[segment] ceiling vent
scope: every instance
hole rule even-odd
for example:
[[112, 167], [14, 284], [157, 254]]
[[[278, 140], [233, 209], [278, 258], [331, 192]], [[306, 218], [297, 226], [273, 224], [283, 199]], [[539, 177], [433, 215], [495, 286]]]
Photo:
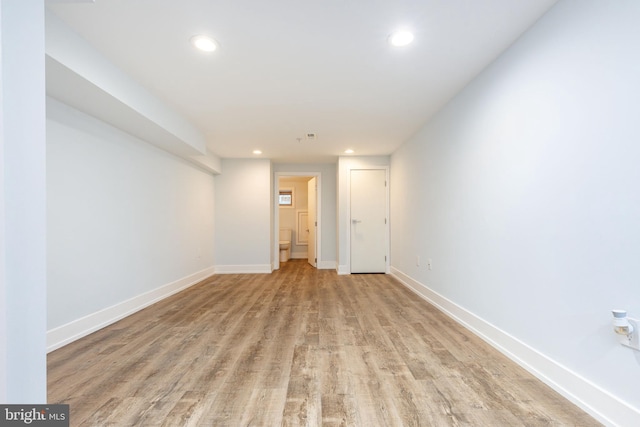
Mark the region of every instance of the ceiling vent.
[[315, 133], [307, 133], [306, 135], [306, 139], [309, 140], [316, 140], [317, 138], [317, 134]]

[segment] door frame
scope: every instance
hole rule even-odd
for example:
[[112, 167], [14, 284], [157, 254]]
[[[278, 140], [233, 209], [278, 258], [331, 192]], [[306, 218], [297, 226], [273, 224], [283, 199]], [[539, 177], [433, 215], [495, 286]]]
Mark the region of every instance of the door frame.
[[316, 231], [316, 259], [317, 257], [316, 268], [321, 265], [321, 228], [322, 224], [321, 217], [321, 172], [274, 172], [273, 206], [274, 206], [272, 230], [273, 241], [272, 252], [272, 271], [280, 268], [279, 251], [279, 221], [279, 206], [278, 202], [279, 186], [279, 182], [280, 178], [289, 177], [316, 177], [317, 189], [316, 195], [317, 199], [316, 208], [316, 220], [318, 224]]
[[386, 256], [385, 273], [390, 275], [390, 201], [390, 197], [389, 166], [377, 165], [366, 166], [362, 165], [354, 165], [347, 168], [346, 181], [346, 187], [347, 193], [346, 204], [347, 216], [345, 226], [348, 231], [346, 234], [346, 249], [347, 269], [349, 270], [340, 274], [351, 274], [351, 202], [351, 170], [384, 170], [386, 183], [385, 192], [386, 198], [385, 202], [386, 210], [385, 214], [387, 219], [385, 230], [385, 248]]

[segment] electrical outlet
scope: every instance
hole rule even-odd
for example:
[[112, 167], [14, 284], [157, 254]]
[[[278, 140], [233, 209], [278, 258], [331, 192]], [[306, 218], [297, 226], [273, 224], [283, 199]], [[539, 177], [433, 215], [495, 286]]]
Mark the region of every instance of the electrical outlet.
[[428, 270], [432, 270], [432, 260], [429, 258], [427, 261], [427, 266]]

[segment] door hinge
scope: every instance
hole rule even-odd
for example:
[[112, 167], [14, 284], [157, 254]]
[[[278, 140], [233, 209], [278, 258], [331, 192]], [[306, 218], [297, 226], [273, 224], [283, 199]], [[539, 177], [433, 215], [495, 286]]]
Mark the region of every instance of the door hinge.
[[385, 223], [386, 224], [387, 224], [387, 220], [386, 217], [384, 221]]
[[318, 264], [317, 263], [317, 258], [314, 258], [314, 263]]
[[387, 256], [385, 254], [385, 263], [387, 260]]
[[318, 224], [316, 220], [315, 224], [316, 228]]

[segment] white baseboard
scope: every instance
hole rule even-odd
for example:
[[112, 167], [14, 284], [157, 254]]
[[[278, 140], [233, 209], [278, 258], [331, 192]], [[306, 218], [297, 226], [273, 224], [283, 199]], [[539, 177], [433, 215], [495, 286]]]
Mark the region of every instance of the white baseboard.
[[307, 259], [308, 257], [308, 256], [307, 252], [292, 252], [290, 258], [293, 259]]
[[210, 267], [181, 279], [117, 304], [47, 331], [47, 352], [50, 352], [92, 333], [109, 325], [144, 308], [200, 282], [214, 274], [214, 268]]
[[323, 269], [336, 270], [336, 262], [334, 261], [319, 261], [317, 264], [317, 269]]
[[341, 275], [346, 275], [351, 274], [350, 271], [349, 267], [345, 265], [338, 265], [337, 270], [338, 274]]
[[600, 422], [608, 426], [624, 426], [639, 425], [640, 415], [640, 410], [632, 406], [531, 347], [472, 313], [395, 268], [391, 267], [391, 274], [405, 286], [484, 340], [562, 395], [588, 413]]
[[215, 274], [269, 274], [273, 271], [270, 264], [264, 264], [262, 265], [219, 265], [215, 266]]

